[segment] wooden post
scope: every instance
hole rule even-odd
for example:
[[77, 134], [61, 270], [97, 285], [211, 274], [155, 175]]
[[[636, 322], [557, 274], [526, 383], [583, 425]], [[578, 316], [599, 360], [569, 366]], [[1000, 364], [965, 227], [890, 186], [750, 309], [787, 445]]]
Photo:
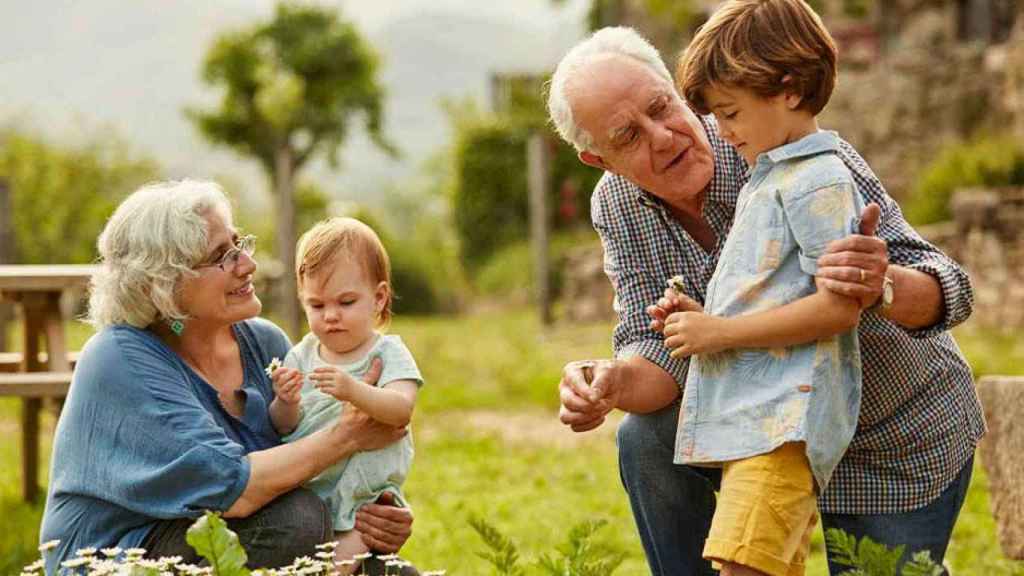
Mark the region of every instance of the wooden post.
[[536, 294], [542, 325], [549, 326], [552, 322], [548, 250], [549, 213], [548, 206], [549, 155], [548, 140], [541, 134], [537, 133], [530, 136], [528, 143], [528, 176], [531, 240], [534, 264], [534, 275]]
[[[12, 216], [13, 201], [11, 195], [11, 191], [7, 181], [0, 177], [0, 264], [8, 264], [13, 263], [14, 255], [14, 238]], [[13, 309], [12, 304], [0, 299], [0, 352], [9, 350], [7, 339], [8, 328], [13, 318]]]

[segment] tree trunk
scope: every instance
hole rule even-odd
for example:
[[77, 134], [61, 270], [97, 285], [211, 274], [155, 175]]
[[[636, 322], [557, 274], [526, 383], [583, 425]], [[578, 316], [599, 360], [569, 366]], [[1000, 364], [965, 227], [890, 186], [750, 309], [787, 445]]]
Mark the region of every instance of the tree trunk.
[[276, 233], [278, 258], [284, 268], [277, 284], [278, 288], [278, 311], [284, 329], [288, 332], [290, 337], [295, 340], [301, 336], [301, 320], [297, 297], [297, 288], [295, 274], [295, 253], [296, 239], [293, 189], [294, 181], [294, 152], [287, 143], [278, 147], [275, 154], [275, 189], [277, 201], [277, 228]]

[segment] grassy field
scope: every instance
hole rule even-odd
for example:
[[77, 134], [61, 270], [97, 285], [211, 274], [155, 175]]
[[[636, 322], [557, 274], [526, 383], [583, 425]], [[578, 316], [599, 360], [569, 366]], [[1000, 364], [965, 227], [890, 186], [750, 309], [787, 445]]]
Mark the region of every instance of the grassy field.
[[[421, 395], [414, 426], [417, 457], [406, 491], [416, 508], [415, 534], [402, 553], [423, 569], [446, 568], [451, 575], [491, 574], [487, 564], [474, 554], [484, 546], [467, 522], [472, 515], [482, 516], [513, 540], [527, 561], [552, 550], [565, 539], [572, 524], [602, 518], [610, 523], [598, 533], [598, 544], [626, 555], [618, 574], [646, 574], [646, 567], [616, 468], [613, 421], [591, 434], [575, 435], [558, 425], [555, 388], [562, 364], [569, 360], [608, 355], [610, 325], [561, 326], [543, 333], [532, 316], [524, 312], [495, 312], [456, 318], [399, 318], [391, 330], [403, 336], [416, 356], [428, 384]], [[0, 502], [0, 575], [11, 574], [34, 558], [41, 507], [19, 503], [18, 403], [8, 398], [0, 401]], [[1005, 559], [998, 547], [988, 505], [987, 481], [979, 465], [947, 559], [957, 574], [1024, 575], [1024, 569]], [[1024, 368], [1024, 341], [979, 333], [968, 328], [958, 331], [958, 340], [978, 373], [1021, 373]], [[826, 574], [819, 532], [808, 574]], [[88, 336], [86, 328], [73, 327], [70, 344], [77, 349]]]

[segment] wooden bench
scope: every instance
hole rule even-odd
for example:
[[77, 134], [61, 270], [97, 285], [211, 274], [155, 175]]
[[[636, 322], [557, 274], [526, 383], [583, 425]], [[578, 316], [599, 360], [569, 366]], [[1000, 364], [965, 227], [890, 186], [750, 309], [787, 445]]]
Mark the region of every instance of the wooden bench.
[[69, 390], [72, 378], [72, 372], [0, 372], [0, 396], [13, 396], [22, 398], [21, 444], [23, 491], [26, 500], [35, 501], [38, 495], [38, 483], [40, 416], [44, 398], [53, 398], [57, 400], [58, 411]]
[[[18, 372], [22, 370], [23, 358], [23, 354], [16, 352], [0, 352], [0, 373]], [[79, 356], [79, 352], [69, 352], [67, 355], [69, 365], [73, 368], [77, 361]], [[45, 366], [48, 364], [48, 355], [44, 352], [40, 352], [37, 356], [38, 365]]]

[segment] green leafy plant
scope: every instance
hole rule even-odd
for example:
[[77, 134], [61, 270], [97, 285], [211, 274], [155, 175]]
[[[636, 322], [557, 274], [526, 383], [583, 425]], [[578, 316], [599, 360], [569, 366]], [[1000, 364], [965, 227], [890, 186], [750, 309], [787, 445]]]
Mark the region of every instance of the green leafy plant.
[[834, 527], [825, 531], [826, 543], [834, 562], [839, 565], [852, 567], [841, 576], [942, 576], [943, 568], [932, 560], [928, 551], [921, 551], [914, 554], [909, 562], [899, 566], [906, 546], [901, 545], [894, 548], [889, 548], [882, 544], [875, 542], [866, 536], [859, 540], [854, 536]]
[[923, 172], [905, 207], [907, 219], [914, 225], [928, 224], [950, 219], [950, 200], [957, 189], [982, 186], [994, 187], [1005, 186], [1024, 186], [1024, 148], [1016, 140], [1006, 137], [990, 137], [951, 146], [943, 151]]
[[240, 543], [236, 534], [227, 528], [226, 522], [216, 514], [208, 512], [194, 523], [188, 530], [186, 536], [187, 543], [196, 550], [198, 554], [207, 560], [215, 573], [221, 576], [249, 576], [250, 572], [245, 566], [247, 559], [247, 555]]
[[[593, 520], [579, 523], [571, 528], [566, 543], [556, 548], [558, 555], [542, 554], [534, 564], [546, 574], [553, 576], [611, 576], [624, 559], [624, 555], [597, 544], [594, 539], [595, 533], [606, 524], [607, 520]], [[468, 522], [481, 538], [487, 547], [486, 551], [476, 553], [495, 567], [495, 573], [501, 576], [524, 576], [526, 572], [520, 561], [520, 555], [514, 543], [486, 520], [474, 516]]]

